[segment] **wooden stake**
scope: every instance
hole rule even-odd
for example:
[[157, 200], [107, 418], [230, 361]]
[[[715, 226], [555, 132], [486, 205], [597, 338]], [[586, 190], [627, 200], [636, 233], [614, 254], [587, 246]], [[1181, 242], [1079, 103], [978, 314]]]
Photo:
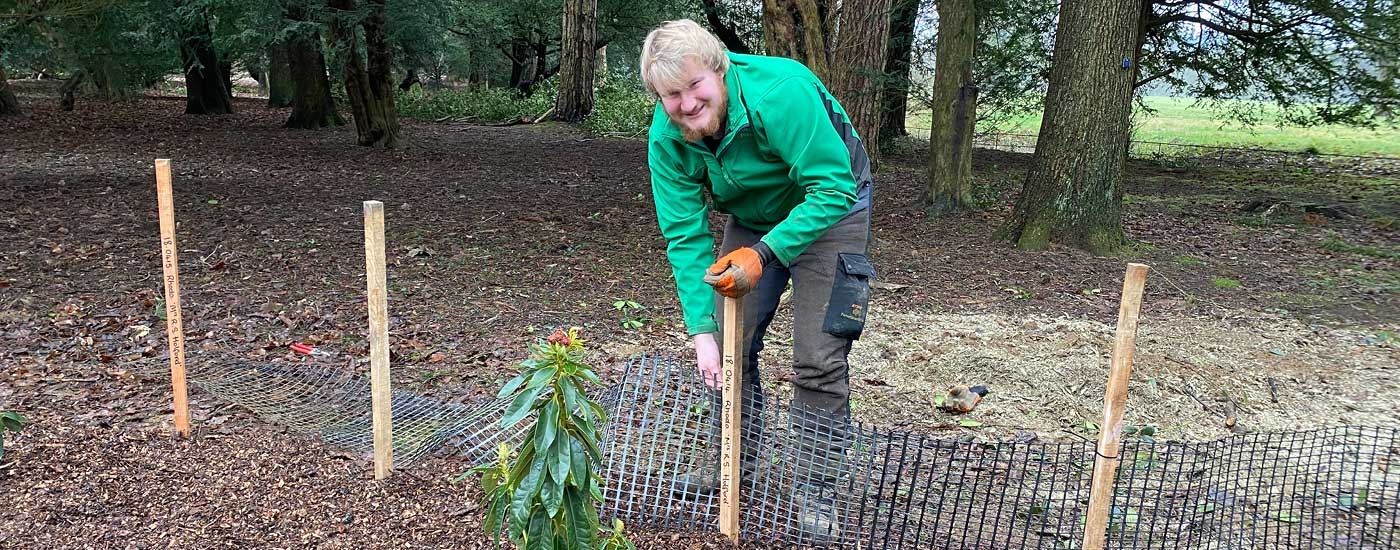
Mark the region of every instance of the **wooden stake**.
[[1128, 264], [1124, 280], [1115, 343], [1112, 351], [1111, 368], [1105, 394], [1104, 417], [1101, 423], [1088, 512], [1083, 543], [1084, 550], [1103, 550], [1107, 534], [1107, 527], [1113, 496], [1114, 479], [1120, 451], [1120, 438], [1134, 351], [1142, 294], [1148, 267], [1142, 264]]
[[392, 426], [392, 402], [391, 398], [387, 325], [388, 321], [386, 289], [386, 271], [383, 204], [379, 201], [365, 201], [363, 205], [365, 225], [365, 244], [369, 321], [374, 459], [375, 479], [384, 479], [390, 476], [393, 469]]
[[744, 321], [743, 300], [725, 297], [724, 301], [723, 324], [723, 370], [722, 443], [720, 478], [720, 530], [734, 545], [738, 545], [739, 527], [740, 444], [742, 394], [741, 389], [741, 378], [744, 368]]
[[183, 326], [180, 293], [177, 249], [175, 236], [176, 230], [174, 214], [172, 183], [169, 159], [155, 159], [155, 166], [164, 281], [166, 320], [173, 392], [175, 430], [180, 437], [190, 437]]

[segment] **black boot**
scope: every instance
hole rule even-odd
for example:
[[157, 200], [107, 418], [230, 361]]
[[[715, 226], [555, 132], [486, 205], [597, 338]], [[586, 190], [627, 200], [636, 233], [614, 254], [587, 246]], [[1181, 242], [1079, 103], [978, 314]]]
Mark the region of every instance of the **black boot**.
[[819, 491], [799, 488], [796, 497], [796, 507], [793, 527], [800, 542], [828, 543], [840, 541], [842, 533], [840, 520], [833, 499]]

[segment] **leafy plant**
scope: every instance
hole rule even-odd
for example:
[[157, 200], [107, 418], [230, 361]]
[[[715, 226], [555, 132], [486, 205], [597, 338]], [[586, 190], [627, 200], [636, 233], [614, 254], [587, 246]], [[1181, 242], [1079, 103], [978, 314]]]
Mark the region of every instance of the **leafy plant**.
[[400, 116], [425, 120], [436, 120], [446, 118], [454, 118], [487, 123], [497, 123], [537, 117], [546, 112], [553, 103], [554, 97], [551, 81], [547, 81], [548, 85], [544, 85], [528, 98], [519, 96], [515, 91], [505, 88], [423, 91], [420, 87], [406, 92], [396, 92], [396, 107]]
[[602, 501], [598, 470], [603, 456], [598, 442], [600, 425], [607, 420], [604, 409], [584, 393], [583, 382], [600, 383], [599, 379], [582, 360], [584, 348], [576, 327], [567, 332], [556, 330], [544, 342], [530, 345], [531, 357], [522, 363], [523, 371], [504, 385], [498, 398], [514, 397], [500, 424], [505, 430], [529, 418], [533, 421], [522, 446], [513, 454], [507, 444], [501, 445], [496, 463], [479, 465], [467, 473], [479, 473], [488, 508], [483, 526], [499, 547], [502, 532], [520, 549], [619, 550], [636, 548], [623, 534], [623, 522], [615, 520], [611, 529], [601, 527], [595, 504]]
[[622, 318], [620, 322], [621, 326], [630, 329], [638, 329], [645, 325], [650, 319], [639, 315], [639, 311], [645, 309], [640, 303], [630, 300], [620, 299], [613, 302], [613, 308], [622, 313]]
[[10, 411], [0, 412], [0, 457], [3, 457], [4, 449], [4, 434], [8, 431], [18, 433], [30, 422], [18, 412]]
[[655, 113], [655, 98], [645, 90], [638, 74], [608, 74], [599, 79], [599, 84], [596, 91], [596, 101], [593, 109], [582, 122], [582, 126], [591, 133], [602, 135], [607, 134], [634, 136], [644, 134], [649, 127]]
[[1129, 436], [1136, 436], [1141, 441], [1145, 443], [1153, 443], [1156, 441], [1153, 438], [1157, 431], [1157, 427], [1153, 425], [1138, 426], [1130, 425], [1125, 425], [1123, 429], [1123, 434]]

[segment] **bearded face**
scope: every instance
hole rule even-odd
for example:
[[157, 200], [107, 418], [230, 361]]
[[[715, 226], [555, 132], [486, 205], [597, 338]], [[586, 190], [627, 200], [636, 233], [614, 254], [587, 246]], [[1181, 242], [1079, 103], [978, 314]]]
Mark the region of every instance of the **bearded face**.
[[722, 73], [701, 66], [691, 59], [687, 59], [682, 71], [682, 78], [674, 85], [658, 91], [664, 109], [671, 121], [682, 130], [685, 139], [693, 143], [717, 134], [727, 114], [727, 90]]

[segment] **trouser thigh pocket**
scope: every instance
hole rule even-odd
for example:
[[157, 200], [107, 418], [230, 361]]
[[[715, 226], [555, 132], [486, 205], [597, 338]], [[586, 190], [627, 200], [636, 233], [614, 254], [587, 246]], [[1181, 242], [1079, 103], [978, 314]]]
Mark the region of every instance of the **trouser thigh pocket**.
[[875, 276], [873, 267], [864, 254], [854, 253], [839, 253], [837, 266], [823, 326], [823, 331], [834, 336], [851, 339], [858, 339], [862, 333], [864, 328], [870, 293], [869, 280]]

